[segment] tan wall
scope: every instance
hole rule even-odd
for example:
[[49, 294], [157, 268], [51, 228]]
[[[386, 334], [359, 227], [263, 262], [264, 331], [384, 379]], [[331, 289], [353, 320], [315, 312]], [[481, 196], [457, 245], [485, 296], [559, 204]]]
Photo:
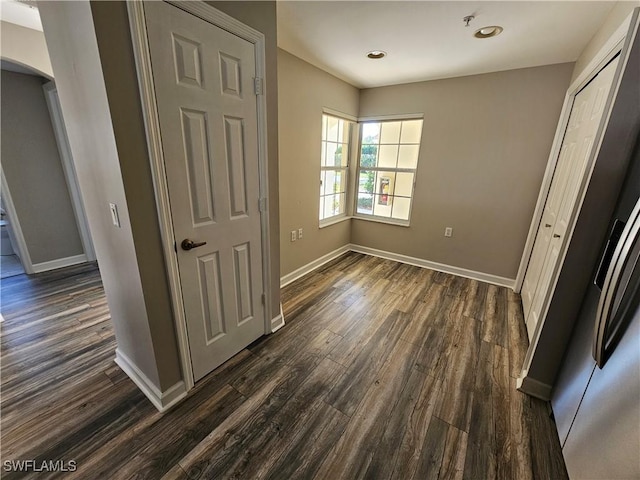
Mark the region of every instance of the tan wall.
[[571, 83], [577, 78], [593, 59], [610, 37], [622, 23], [631, 13], [633, 9], [640, 6], [640, 1], [618, 1], [599, 29], [594, 35], [576, 61], [571, 80]]
[[11, 193], [31, 262], [36, 264], [84, 254], [73, 210], [42, 86], [47, 80], [41, 77], [5, 71], [1, 75], [2, 131], [1, 155], [3, 168]]
[[[153, 384], [162, 390], [176, 380], [175, 375], [160, 374], [157, 368], [150, 323], [157, 320], [148, 316], [132, 230], [133, 220], [130, 216], [109, 110], [90, 6], [88, 2], [51, 2], [40, 2], [39, 8], [53, 67], [70, 145], [82, 194], [114, 328], [118, 347]], [[121, 228], [114, 227], [108, 205], [110, 201], [118, 205]], [[175, 355], [175, 346], [166, 353]]]
[[[349, 220], [319, 229], [319, 198], [321, 119], [324, 106], [357, 117], [359, 101], [359, 90], [354, 87], [282, 50], [278, 50], [279, 95], [280, 173], [280, 225], [281, 275], [285, 275], [316, 259], [349, 243], [351, 224]], [[290, 230], [304, 229], [303, 239], [290, 242]]]
[[[411, 113], [424, 113], [424, 127], [410, 228], [395, 226], [354, 219], [352, 227], [352, 243], [389, 251], [511, 279], [515, 278], [571, 73], [574, 64], [554, 65], [450, 79], [362, 90], [360, 100], [360, 116]], [[453, 238], [444, 238], [444, 228], [453, 227]]]
[[3, 59], [10, 60], [20, 65], [30, 67], [49, 79], [53, 79], [53, 73], [46, 45], [44, 34], [38, 31], [10, 23], [2, 21], [0, 27], [0, 55]]

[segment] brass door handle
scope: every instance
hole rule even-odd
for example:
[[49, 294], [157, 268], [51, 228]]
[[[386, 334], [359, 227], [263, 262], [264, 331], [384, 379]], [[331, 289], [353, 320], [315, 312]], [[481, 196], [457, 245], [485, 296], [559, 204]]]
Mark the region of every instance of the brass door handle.
[[207, 243], [206, 241], [200, 242], [195, 242], [192, 240], [188, 239], [184, 239], [181, 243], [181, 248], [186, 251], [188, 251], [194, 248], [202, 246], [206, 244]]

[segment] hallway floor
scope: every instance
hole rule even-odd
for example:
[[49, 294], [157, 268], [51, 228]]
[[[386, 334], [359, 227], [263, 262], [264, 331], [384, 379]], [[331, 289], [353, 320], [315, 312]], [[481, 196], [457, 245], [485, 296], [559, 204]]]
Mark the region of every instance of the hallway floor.
[[[508, 289], [351, 252], [282, 289], [286, 326], [275, 334], [263, 337], [203, 379], [184, 402], [162, 416], [113, 362], [115, 342], [98, 270], [84, 267], [33, 278], [21, 276], [2, 281], [2, 313], [6, 320], [0, 325], [2, 353], [2, 461], [20, 459], [76, 461], [78, 471], [65, 473], [64, 478], [228, 478], [421, 479], [457, 478], [480, 479], [566, 479], [559, 441], [546, 404], [515, 391], [515, 380], [527, 346], [519, 297]], [[5, 479], [20, 478], [26, 474], [2, 472]]]
[[0, 277], [2, 279], [26, 273], [17, 255], [13, 254], [14, 255], [4, 255], [0, 256]]

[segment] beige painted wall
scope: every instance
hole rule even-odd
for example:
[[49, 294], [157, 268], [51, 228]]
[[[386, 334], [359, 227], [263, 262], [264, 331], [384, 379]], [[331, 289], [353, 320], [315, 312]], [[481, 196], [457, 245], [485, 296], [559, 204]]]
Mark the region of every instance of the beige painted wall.
[[42, 86], [47, 80], [42, 77], [2, 71], [1, 75], [2, 131], [1, 157], [3, 170], [5, 174], [32, 263], [36, 264], [84, 254], [76, 222]]
[[54, 77], [48, 53], [44, 35], [42, 32], [3, 21], [0, 24], [0, 56], [4, 59], [10, 60], [23, 66], [28, 66], [50, 79]]
[[640, 6], [640, 1], [618, 1], [599, 29], [594, 35], [576, 61], [571, 80], [572, 83], [583, 71], [611, 36], [622, 23], [631, 13], [633, 9]]
[[[515, 279], [565, 94], [573, 68], [573, 63], [547, 66], [450, 79], [362, 90], [360, 100], [360, 116], [411, 113], [424, 113], [424, 127], [410, 228], [353, 219], [352, 243], [511, 279]], [[445, 238], [443, 234], [446, 226], [453, 227], [453, 238]]]
[[[319, 196], [321, 121], [323, 106], [357, 117], [359, 105], [359, 90], [339, 79], [280, 49], [278, 55], [279, 96], [280, 208], [281, 230], [280, 234], [281, 272], [283, 276], [316, 259], [349, 243], [351, 226], [350, 220], [319, 229]], [[303, 228], [303, 239], [290, 242], [290, 231]]]
[[[162, 390], [173, 384], [180, 378], [175, 345], [161, 354], [169, 358], [173, 356], [173, 371], [159, 373], [150, 326], [163, 319], [151, 318], [145, 304], [145, 298], [133, 235], [132, 224], [112, 125], [90, 6], [87, 1], [71, 2], [52, 2], [40, 2], [39, 7], [53, 67], [71, 149], [92, 235], [117, 341], [118, 347], [152, 383]], [[115, 227], [110, 220], [109, 201], [118, 205], [121, 228]]]

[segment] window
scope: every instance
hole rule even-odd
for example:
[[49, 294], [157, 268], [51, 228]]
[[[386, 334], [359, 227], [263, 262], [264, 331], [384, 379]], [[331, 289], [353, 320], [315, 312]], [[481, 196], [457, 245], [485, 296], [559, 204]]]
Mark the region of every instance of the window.
[[320, 195], [319, 218], [321, 223], [334, 217], [344, 216], [346, 203], [349, 151], [349, 143], [351, 122], [331, 115], [323, 114], [322, 119], [321, 170], [320, 175]]
[[361, 124], [361, 140], [358, 167], [358, 176], [356, 216], [387, 219], [394, 223], [408, 224], [411, 209], [412, 197], [419, 152], [423, 121], [422, 118], [398, 121], [375, 121]]

